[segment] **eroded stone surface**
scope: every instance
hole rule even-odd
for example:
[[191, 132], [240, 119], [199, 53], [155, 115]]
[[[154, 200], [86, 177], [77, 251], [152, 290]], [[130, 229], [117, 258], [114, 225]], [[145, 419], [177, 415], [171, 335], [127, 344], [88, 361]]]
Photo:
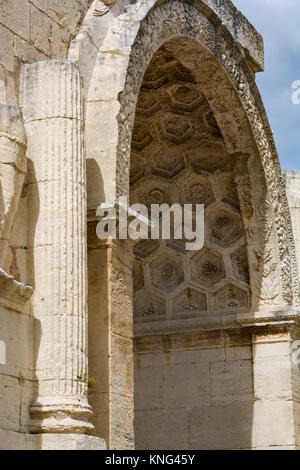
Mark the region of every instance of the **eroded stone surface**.
[[[294, 417], [298, 418], [298, 372], [291, 361], [290, 332], [295, 316], [299, 291], [293, 245], [298, 243], [298, 174], [286, 174], [294, 236], [271, 131], [254, 84], [254, 73], [263, 68], [263, 40], [229, 0], [168, 1], [133, 2], [128, 0], [70, 1], [21, 0], [2, 2], [0, 9], [0, 102], [21, 104], [28, 141], [27, 163], [25, 156], [26, 139], [19, 105], [0, 105], [0, 180], [3, 197], [0, 219], [0, 266], [9, 273], [0, 276], [0, 341], [5, 341], [6, 363], [0, 364], [0, 442], [9, 448], [61, 449], [104, 448], [102, 439], [65, 433], [90, 431], [87, 388], [96, 413], [92, 420], [98, 435], [105, 438], [110, 449], [270, 448], [295, 448]], [[134, 248], [135, 261], [127, 244], [100, 243], [95, 234], [95, 209], [100, 202], [114, 202], [117, 194], [129, 194], [129, 172], [132, 202], [153, 203], [203, 203], [206, 207], [206, 247], [198, 253], [186, 254], [183, 240], [141, 241]], [[88, 374], [87, 365], [86, 255], [85, 190], [88, 194], [90, 365]], [[27, 65], [33, 62], [66, 59], [77, 62], [83, 82], [81, 91], [79, 72], [53, 74], [60, 62], [42, 64]], [[132, 319], [135, 314], [136, 383], [133, 392]], [[35, 431], [55, 431], [56, 435], [28, 435], [30, 427]], [[88, 183], [85, 179], [83, 143], [86, 149]], [[86, 115], [82, 115], [80, 97], [84, 91]], [[135, 409], [136, 443], [133, 435], [134, 405]], [[35, 356], [32, 349], [33, 338], [36, 342]]]
[[17, 210], [24, 180], [27, 168], [27, 164], [25, 156], [26, 148], [26, 138], [21, 109], [16, 105], [7, 105], [0, 102], [0, 187], [1, 191], [0, 212], [0, 267], [4, 268], [5, 258], [11, 233], [12, 226]]

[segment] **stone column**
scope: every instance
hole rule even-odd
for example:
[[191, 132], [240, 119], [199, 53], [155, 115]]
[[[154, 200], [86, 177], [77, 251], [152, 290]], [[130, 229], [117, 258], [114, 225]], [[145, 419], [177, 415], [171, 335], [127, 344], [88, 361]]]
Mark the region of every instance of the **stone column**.
[[[92, 411], [87, 398], [88, 379], [87, 350], [87, 315], [86, 204], [85, 158], [83, 148], [83, 118], [80, 73], [77, 66], [69, 61], [44, 61], [25, 66], [23, 72], [23, 106], [25, 126], [28, 138], [28, 157], [29, 161], [28, 192], [32, 214], [29, 252], [32, 268], [32, 280], [34, 288], [33, 313], [37, 324], [35, 333], [36, 361], [36, 384], [35, 397], [31, 406], [31, 431], [35, 433], [87, 433], [93, 431], [93, 426], [89, 421]], [[31, 227], [34, 219], [36, 228]]]

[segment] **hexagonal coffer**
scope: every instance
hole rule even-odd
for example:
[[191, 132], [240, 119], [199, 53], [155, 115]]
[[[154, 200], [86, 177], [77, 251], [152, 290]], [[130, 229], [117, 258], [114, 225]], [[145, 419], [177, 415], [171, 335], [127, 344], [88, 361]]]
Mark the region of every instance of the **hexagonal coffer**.
[[157, 258], [151, 263], [151, 276], [152, 284], [156, 287], [162, 291], [168, 292], [171, 291], [178, 286], [184, 281], [184, 277], [183, 268], [181, 260], [172, 257], [168, 255], [162, 255]]
[[153, 321], [158, 318], [164, 316], [166, 313], [166, 308], [165, 301], [162, 297], [144, 289], [139, 291], [135, 294], [134, 303], [134, 317], [135, 321]]
[[199, 312], [207, 311], [207, 298], [205, 294], [195, 289], [191, 288], [186, 288], [175, 297], [172, 303], [172, 313], [176, 315], [182, 314], [187, 315], [195, 314]]
[[146, 258], [159, 248], [160, 244], [161, 243], [157, 240], [142, 240], [134, 246], [134, 255], [140, 258]]
[[194, 256], [191, 261], [192, 279], [193, 281], [203, 285], [206, 287], [211, 287], [220, 281], [225, 278], [225, 271], [222, 256], [218, 253], [208, 249], [204, 249]]
[[143, 184], [139, 185], [136, 190], [131, 192], [131, 204], [139, 203], [143, 204], [147, 206], [148, 210], [150, 210], [152, 204], [171, 204], [170, 185], [166, 182], [157, 181], [152, 178], [151, 179], [143, 182]]
[[185, 178], [185, 180], [180, 186], [180, 190], [181, 198], [184, 203], [191, 204], [203, 204], [206, 206], [210, 205], [215, 199], [212, 188], [211, 183], [204, 178], [199, 176], [195, 177], [190, 176]]
[[194, 110], [201, 105], [201, 102], [203, 98], [198, 92], [196, 88], [192, 85], [183, 84], [181, 85], [176, 84], [171, 87], [167, 89], [170, 106], [177, 111], [185, 111], [190, 112]]
[[192, 125], [188, 118], [182, 115], [173, 114], [169, 113], [160, 119], [159, 124], [160, 131], [163, 137], [175, 143], [185, 142], [192, 134], [193, 128], [192, 130]]
[[161, 107], [161, 106], [156, 97], [154, 93], [150, 93], [149, 91], [145, 92], [141, 92], [139, 96], [136, 112], [141, 115], [144, 116], [148, 117], [157, 112]]
[[214, 295], [214, 310], [219, 311], [238, 310], [243, 311], [249, 307], [249, 296], [248, 292], [232, 284], [229, 284], [224, 287], [218, 290]]
[[153, 141], [153, 138], [149, 131], [147, 130], [146, 126], [140, 123], [136, 123], [133, 131], [132, 140], [132, 148], [138, 151], [141, 151], [148, 145]]
[[241, 216], [224, 208], [217, 208], [213, 213], [209, 215], [208, 219], [209, 227], [209, 233], [210, 241], [220, 246], [226, 247], [230, 246], [240, 239], [243, 233], [243, 228]]
[[173, 178], [184, 170], [185, 164], [184, 158], [182, 153], [175, 152], [169, 149], [164, 147], [160, 147], [157, 151], [153, 153], [148, 156], [149, 162], [151, 165], [151, 173], [167, 178]]

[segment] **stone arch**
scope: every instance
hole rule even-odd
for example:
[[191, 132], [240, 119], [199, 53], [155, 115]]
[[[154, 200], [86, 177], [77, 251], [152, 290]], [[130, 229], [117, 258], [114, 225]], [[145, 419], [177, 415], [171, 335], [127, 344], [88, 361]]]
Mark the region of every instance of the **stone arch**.
[[[189, 53], [185, 54], [184, 44], [177, 53], [185, 65], [197, 75], [197, 65], [200, 72], [208, 100], [214, 112], [230, 152], [258, 153], [263, 176], [267, 189], [265, 200], [276, 221], [278, 245], [277, 257], [280, 265], [280, 276], [282, 283], [283, 304], [291, 306], [297, 304], [299, 295], [291, 223], [279, 162], [271, 131], [261, 99], [254, 80], [253, 74], [243, 52], [227, 27], [221, 24], [221, 20], [214, 11], [207, 6], [206, 2], [197, 1], [186, 3], [179, 0], [170, 2], [148, 2], [144, 5], [134, 4], [122, 12], [118, 6], [119, 15], [109, 17], [106, 35], [100, 34], [102, 42], [94, 63], [93, 72], [89, 71], [88, 83], [85, 84], [87, 107], [86, 126], [88, 159], [91, 145], [91, 154], [101, 153], [102, 166], [101, 170], [104, 182], [103, 197], [111, 201], [118, 195], [128, 195], [131, 139], [137, 98], [144, 74], [155, 52], [165, 43], [174, 37], [185, 37], [194, 41], [194, 52], [189, 41]], [[71, 48], [73, 57], [76, 49], [78, 62], [84, 56], [90, 56], [86, 52], [86, 45], [81, 33]], [[99, 133], [99, 142], [95, 142], [95, 125], [99, 125], [103, 133], [108, 127], [112, 136], [107, 145], [103, 141], [103, 134]], [[90, 22], [92, 33], [84, 26], [82, 31], [88, 31], [94, 42], [96, 23]], [[247, 137], [243, 142], [237, 125], [242, 123]], [[239, 123], [231, 111], [232, 99], [235, 101], [236, 111], [239, 115]], [[221, 113], [217, 102], [219, 97], [223, 98]], [[89, 143], [90, 127], [94, 143]], [[227, 86], [227, 99], [224, 103], [224, 90]], [[203, 73], [205, 61], [208, 75]], [[195, 77], [201, 84], [201, 76]], [[96, 111], [90, 108], [99, 105]], [[89, 18], [94, 13], [89, 11]]]
[[[137, 101], [145, 73], [156, 52], [165, 45], [201, 86], [224, 138], [228, 153], [239, 162], [236, 167], [236, 178], [246, 234], [251, 276], [252, 304], [252, 314], [238, 320], [242, 326], [272, 319], [287, 319], [287, 309], [297, 308], [299, 304], [298, 282], [290, 217], [278, 159], [270, 127], [254, 79], [253, 72], [260, 58], [250, 59], [246, 50], [237, 40], [229, 23], [223, 20], [230, 9], [231, 2], [206, 1], [154, 0], [147, 2], [117, 2], [102, 16], [101, 23], [93, 5], [77, 38], [71, 46], [69, 58], [78, 62], [83, 76], [86, 96], [86, 126], [87, 158], [95, 161], [99, 169], [99, 180], [93, 180], [89, 189], [90, 231], [94, 231], [96, 206], [103, 201], [114, 203], [118, 195], [129, 195], [129, 180], [131, 144]], [[129, 340], [115, 349], [119, 352], [130, 349], [131, 329], [129, 317], [132, 306], [132, 288], [130, 284], [130, 256], [124, 255], [124, 249], [118, 243], [106, 246], [110, 252], [106, 259], [111, 285], [107, 287], [107, 298], [114, 298], [113, 289], [118, 290], [126, 304], [128, 318], [124, 320], [124, 305], [120, 308], [120, 300], [107, 300], [108, 315], [114, 319], [119, 318], [123, 335]], [[107, 440], [110, 448], [130, 445], [126, 440], [132, 432], [111, 416], [107, 418]], [[120, 387], [116, 393], [109, 370], [107, 376], [112, 396], [123, 396]], [[128, 420], [132, 419], [132, 404], [130, 400], [121, 404], [126, 411]], [[111, 337], [120, 332], [114, 324]], [[89, 244], [94, 250], [98, 241]], [[120, 401], [116, 400], [116, 407], [120, 406]], [[250, 158], [246, 164], [245, 154]], [[289, 312], [289, 321], [294, 314]], [[133, 392], [131, 383], [129, 396]], [[124, 294], [127, 286], [129, 295]], [[98, 416], [102, 412], [98, 406]]]

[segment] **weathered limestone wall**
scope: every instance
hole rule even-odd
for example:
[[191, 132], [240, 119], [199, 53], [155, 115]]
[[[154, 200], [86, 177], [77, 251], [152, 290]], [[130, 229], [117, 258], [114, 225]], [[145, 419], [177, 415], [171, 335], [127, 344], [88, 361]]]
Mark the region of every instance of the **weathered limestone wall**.
[[[34, 373], [33, 342], [33, 321], [28, 303], [32, 290], [14, 281], [12, 277], [6, 275], [0, 271], [0, 378], [0, 429], [8, 431], [21, 432], [28, 432], [30, 419], [29, 412], [29, 405], [32, 397]], [[0, 438], [0, 450], [2, 447], [2, 443]]]
[[[251, 338], [235, 336], [218, 331], [205, 333], [203, 330], [196, 333], [171, 335], [167, 337], [145, 338], [138, 342], [137, 348], [139, 352], [135, 359], [135, 371], [136, 393], [135, 399], [136, 413], [135, 431], [136, 435], [136, 445], [138, 449], [214, 449], [251, 448], [251, 432], [253, 395]], [[166, 351], [154, 351], [165, 347]], [[148, 349], [146, 353], [139, 350]], [[147, 344], [152, 340], [152, 345]], [[233, 349], [234, 339], [236, 343]]]
[[289, 203], [292, 220], [294, 237], [298, 267], [299, 275], [300, 273], [300, 172], [287, 170], [283, 172], [286, 183], [287, 194]]
[[289, 333], [285, 331], [272, 332], [245, 328], [225, 331], [197, 331], [164, 335], [136, 337], [135, 374], [135, 436], [137, 449], [251, 449], [295, 448], [294, 423]]
[[[251, 448], [294, 447], [294, 433], [289, 344], [289, 333], [284, 330], [275, 334], [243, 330], [206, 332], [193, 339], [190, 334], [158, 333], [146, 346], [148, 334], [137, 334], [136, 355], [136, 426], [137, 448], [195, 448], [223, 447]], [[62, 386], [73, 388], [82, 386], [75, 400], [86, 402], [86, 347], [81, 348], [80, 339], [72, 325], [86, 323], [85, 308], [65, 310], [62, 304], [68, 304], [72, 295], [61, 296], [55, 305], [52, 286], [41, 279], [48, 274], [45, 265], [58, 292], [64, 287], [74, 292], [72, 285], [75, 275], [68, 284], [64, 277], [70, 264], [63, 261], [70, 253], [77, 256], [71, 229], [64, 232], [57, 219], [54, 234], [67, 243], [54, 243], [59, 255], [42, 262], [36, 257], [33, 264], [32, 253], [44, 250], [42, 236], [35, 240], [35, 225], [46, 209], [48, 193], [32, 179], [34, 169], [41, 170], [41, 162], [52, 172], [53, 162], [43, 147], [40, 130], [45, 122], [39, 122], [30, 143], [29, 170], [22, 193], [10, 243], [10, 257], [7, 262], [7, 270], [17, 279], [33, 283], [37, 308], [31, 313], [26, 303], [31, 292], [18, 286], [9, 278], [0, 283], [0, 345], [6, 349], [6, 358], [0, 366], [0, 447], [57, 448], [80, 448], [95, 444], [85, 442], [85, 436], [33, 436], [25, 434], [29, 428], [29, 405], [32, 400], [32, 384], [38, 359], [38, 377], [47, 377], [49, 363], [51, 383], [57, 393], [54, 403], [44, 382], [35, 394], [40, 400], [32, 410], [40, 425], [33, 430], [76, 431], [85, 423], [57, 423], [56, 414], [69, 414], [70, 395], [64, 402]], [[144, 58], [152, 52], [148, 46], [168, 37], [168, 28], [157, 29], [156, 37], [145, 27], [143, 31], [144, 49], [133, 46], [139, 28], [150, 8], [155, 7], [156, 1], [106, 0], [112, 7], [103, 8], [102, 2], [95, 1], [68, 53], [70, 41], [75, 37], [90, 0], [2, 0], [0, 6], [0, 103], [19, 103], [20, 72], [23, 64], [52, 59], [69, 59], [77, 63], [83, 80], [86, 104], [85, 139], [87, 145], [88, 203], [90, 211], [94, 211], [101, 201], [114, 199], [120, 173], [128, 174], [129, 161], [124, 169], [116, 157], [119, 141], [118, 112], [130, 109], [133, 100], [129, 81], [126, 85], [125, 100], [118, 100], [124, 88], [130, 56]], [[97, 434], [105, 437], [110, 448], [130, 448], [134, 446], [133, 438], [132, 303], [131, 250], [120, 246], [95, 246], [89, 241], [89, 325], [91, 367], [88, 371], [95, 383], [89, 394], [95, 413], [93, 421]], [[253, 114], [254, 130], [259, 135], [269, 180], [277, 189], [267, 135], [262, 133], [264, 123], [256, 109], [257, 96], [247, 89], [249, 77], [240, 71], [241, 57], [235, 57], [234, 40], [239, 45], [253, 72], [263, 69], [263, 39], [228, 0], [198, 0], [205, 15], [208, 10], [212, 20], [217, 16], [216, 28], [222, 33], [225, 24], [234, 39], [228, 45], [224, 39], [220, 62], [234, 82], [242, 100]], [[69, 161], [76, 152], [70, 151], [70, 132], [65, 139], [62, 124], [70, 116], [55, 116], [58, 132], [46, 132], [47, 137], [60, 143], [58, 155], [63, 156], [63, 146]], [[193, 17], [198, 29], [199, 23], [194, 9], [183, 21], [170, 9], [178, 2], [172, 1], [162, 10], [166, 16], [171, 11], [170, 24], [180, 36]], [[41, 338], [41, 350], [47, 353], [37, 358], [33, 354], [33, 315], [38, 314], [40, 323], [49, 335]], [[236, 123], [230, 121], [234, 100], [232, 94], [224, 123], [231, 133]], [[77, 375], [76, 358], [83, 359], [83, 374]], [[59, 194], [58, 178], [54, 179], [54, 195]], [[211, 101], [221, 102], [216, 88]], [[166, 21], [158, 11], [155, 22]], [[58, 331], [67, 331], [67, 340], [58, 335]], [[93, 214], [89, 226], [95, 236]], [[27, 129], [36, 127], [28, 118]], [[53, 312], [58, 327], [53, 331]], [[134, 68], [142, 74], [143, 63]], [[36, 121], [46, 121], [49, 116], [44, 115]], [[53, 197], [57, 208], [61, 198]], [[75, 270], [84, 272], [75, 261]], [[273, 277], [273, 257], [269, 272]], [[86, 404], [82, 414], [90, 414]], [[286, 294], [290, 294], [293, 287], [288, 285]], [[62, 275], [61, 284], [54, 273]], [[241, 114], [240, 127], [246, 122]], [[85, 324], [81, 331], [84, 344]], [[128, 123], [128, 115], [120, 115]], [[6, 281], [12, 285], [6, 290]], [[172, 433], [167, 432], [171, 422]], [[123, 140], [122, 149], [127, 149]]]
[[71, 38], [76, 35], [77, 28], [89, 5], [89, 0], [3, 0], [0, 4], [0, 102], [18, 103], [18, 92], [19, 75], [21, 64], [50, 59], [66, 59]]
[[132, 342], [133, 333], [132, 320], [133, 286], [131, 265], [133, 256], [131, 242], [126, 240], [118, 243], [100, 241], [96, 235], [97, 221], [92, 217], [88, 218], [88, 263], [89, 285], [88, 293], [89, 305], [89, 373], [93, 380], [93, 385], [89, 390], [89, 402], [93, 409], [94, 415], [92, 421], [95, 427], [96, 434], [104, 438], [109, 449], [132, 449], [135, 445], [133, 441], [133, 421], [134, 417], [133, 400], [134, 392], [133, 375]]
[[[3, 0], [0, 4], [0, 103], [20, 103], [20, 72], [23, 64], [52, 59], [67, 59], [70, 42], [75, 36], [92, 0]], [[30, 211], [28, 197], [31, 182], [26, 178], [13, 227], [4, 269], [11, 274], [18, 280], [25, 283], [30, 282], [31, 278], [30, 266], [27, 257], [28, 240], [27, 233], [27, 222]]]

